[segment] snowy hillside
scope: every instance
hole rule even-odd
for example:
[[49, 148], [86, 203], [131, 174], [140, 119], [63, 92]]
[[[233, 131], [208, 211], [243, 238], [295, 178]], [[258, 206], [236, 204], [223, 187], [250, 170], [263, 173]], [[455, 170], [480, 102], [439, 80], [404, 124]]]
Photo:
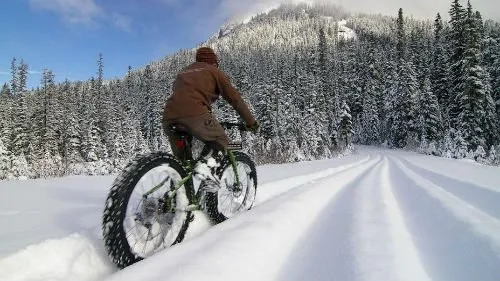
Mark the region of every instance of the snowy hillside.
[[[240, 92], [261, 125], [260, 135], [245, 138], [245, 148], [260, 164], [331, 158], [341, 153], [349, 143], [411, 149], [428, 154], [497, 165], [500, 161], [497, 151], [500, 145], [500, 60], [497, 55], [500, 49], [500, 24], [490, 21], [482, 21], [480, 11], [458, 5], [451, 6], [449, 23], [439, 14], [434, 22], [411, 19], [394, 10], [394, 17], [370, 15], [352, 15], [333, 5], [283, 5], [276, 9], [255, 16], [249, 21], [226, 27], [202, 44], [212, 46], [217, 52], [223, 69]], [[54, 73], [48, 70], [43, 75], [43, 88], [30, 92], [25, 90], [14, 97], [8, 85], [0, 89], [0, 178], [38, 178], [80, 174], [105, 175], [118, 170], [137, 153], [170, 149], [161, 127], [162, 106], [171, 93], [171, 85], [178, 72], [193, 61], [196, 45], [136, 70], [130, 69], [124, 79], [102, 82], [102, 59], [97, 70], [98, 76], [87, 81], [51, 83]], [[213, 105], [217, 118], [224, 121], [237, 121], [238, 117], [230, 106], [221, 101]], [[44, 101], [50, 98], [52, 102], [44, 109]]]
[[191, 226], [191, 238], [183, 243], [118, 272], [109, 262], [104, 252], [100, 232], [100, 217], [107, 190], [113, 177], [70, 177], [58, 179], [0, 182], [0, 223], [3, 227], [0, 233], [0, 281], [72, 280], [85, 281], [230, 280], [390, 280], [498, 281], [500, 274], [500, 169], [462, 161], [425, 156], [404, 152], [361, 147], [356, 154], [338, 159], [258, 167], [259, 185], [256, 208], [211, 228], [206, 218], [199, 213]]

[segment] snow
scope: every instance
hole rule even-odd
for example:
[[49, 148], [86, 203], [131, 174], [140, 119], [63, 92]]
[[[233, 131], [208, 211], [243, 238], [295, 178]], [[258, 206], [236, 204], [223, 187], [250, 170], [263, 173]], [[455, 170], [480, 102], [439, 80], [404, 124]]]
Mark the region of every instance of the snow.
[[113, 281], [154, 280], [354, 280], [500, 280], [500, 242], [500, 168], [394, 150], [359, 147], [356, 153], [342, 158], [280, 165], [267, 165], [258, 167], [259, 184], [255, 208], [213, 227], [203, 213], [197, 212], [184, 242], [120, 271], [109, 262], [102, 244], [100, 220], [107, 192], [114, 177], [70, 177], [55, 179], [0, 182], [0, 222], [3, 227], [0, 233], [0, 280], [36, 281], [41, 280]]
[[346, 26], [347, 22], [347, 20], [342, 20], [338, 22], [339, 36], [339, 38], [342, 38], [346, 40], [353, 39], [357, 39], [357, 36], [354, 30], [351, 29]]

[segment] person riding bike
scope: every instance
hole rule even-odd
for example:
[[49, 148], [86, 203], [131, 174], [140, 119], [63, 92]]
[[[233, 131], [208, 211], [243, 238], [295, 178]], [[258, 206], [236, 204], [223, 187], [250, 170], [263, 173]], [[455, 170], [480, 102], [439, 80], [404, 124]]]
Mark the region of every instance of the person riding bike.
[[181, 126], [192, 136], [204, 142], [212, 151], [212, 156], [220, 152], [225, 153], [228, 147], [229, 140], [223, 128], [212, 113], [211, 105], [221, 96], [234, 108], [245, 122], [248, 130], [254, 132], [258, 130], [259, 124], [250, 111], [240, 94], [232, 85], [226, 74], [218, 68], [219, 64], [218, 57], [212, 49], [207, 47], [200, 47], [196, 53], [196, 61], [180, 72], [173, 83], [172, 94], [165, 103], [162, 123], [164, 131], [168, 138], [173, 154], [182, 161], [188, 160], [192, 157], [190, 151], [187, 160], [181, 147], [178, 147], [180, 136], [178, 131], [172, 130], [172, 126]]

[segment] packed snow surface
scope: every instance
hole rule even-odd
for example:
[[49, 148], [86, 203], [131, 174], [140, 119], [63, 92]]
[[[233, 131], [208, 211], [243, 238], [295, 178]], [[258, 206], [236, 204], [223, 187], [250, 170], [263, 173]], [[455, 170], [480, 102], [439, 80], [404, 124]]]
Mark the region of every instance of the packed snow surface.
[[100, 225], [104, 201], [114, 177], [68, 177], [59, 179], [0, 182], [0, 281], [66, 280], [85, 281], [104, 280], [108, 281], [209, 280], [405, 280], [454, 280], [500, 280], [500, 168], [397, 151], [360, 147], [355, 154], [337, 159], [258, 167], [259, 186], [256, 204], [253, 209], [216, 226], [211, 226], [206, 216], [199, 212], [191, 224], [188, 237], [184, 242], [120, 271], [109, 262], [102, 244]]

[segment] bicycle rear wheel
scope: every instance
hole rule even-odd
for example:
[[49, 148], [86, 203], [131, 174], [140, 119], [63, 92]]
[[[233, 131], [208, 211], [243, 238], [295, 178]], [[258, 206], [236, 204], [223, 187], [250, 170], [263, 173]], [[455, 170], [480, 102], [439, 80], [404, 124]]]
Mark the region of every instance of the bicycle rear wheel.
[[233, 152], [236, 160], [236, 170], [238, 174], [239, 184], [237, 182], [233, 167], [229, 158], [225, 157], [217, 171], [217, 175], [221, 182], [221, 187], [217, 193], [207, 193], [205, 202], [207, 212], [212, 220], [217, 223], [223, 222], [227, 219], [247, 210], [251, 209], [254, 203], [257, 189], [257, 175], [255, 165], [249, 156], [240, 152]]
[[[118, 267], [123, 268], [150, 256], [159, 250], [175, 245], [183, 240], [191, 219], [192, 213], [185, 210], [193, 197], [193, 187], [189, 184], [184, 184], [174, 195], [172, 200], [167, 200], [168, 193], [175, 189], [186, 175], [185, 171], [177, 160], [170, 154], [159, 152], [141, 156], [129, 163], [115, 181], [107, 198], [102, 222], [104, 243], [111, 259]], [[154, 186], [159, 186], [153, 192], [148, 193]]]

